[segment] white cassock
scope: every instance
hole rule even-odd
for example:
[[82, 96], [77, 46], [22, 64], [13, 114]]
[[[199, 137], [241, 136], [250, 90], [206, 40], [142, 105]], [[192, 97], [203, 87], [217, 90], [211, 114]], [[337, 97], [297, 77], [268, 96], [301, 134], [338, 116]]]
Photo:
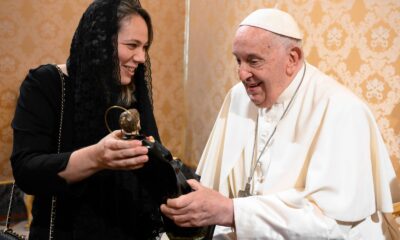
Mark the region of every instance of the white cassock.
[[[393, 212], [393, 198], [399, 199], [398, 182], [386, 148], [373, 116], [367, 106], [352, 93], [341, 85], [311, 65], [306, 63], [289, 86], [270, 109], [259, 109], [250, 100], [242, 84], [235, 85], [227, 95], [221, 109], [198, 166], [197, 172], [201, 177], [202, 184], [218, 191], [224, 195], [233, 198], [235, 229], [217, 226], [214, 238], [235, 239], [390, 239], [385, 218], [381, 213]], [[238, 191], [244, 188], [251, 171], [252, 165], [256, 165], [251, 189], [253, 196], [242, 198], [237, 198]], [[256, 127], [257, 129], [256, 148], [258, 157], [276, 125], [276, 131], [257, 164], [253, 155]], [[284, 117], [280, 119], [300, 83], [300, 86]], [[305, 76], [302, 81], [302, 74], [306, 66]]]

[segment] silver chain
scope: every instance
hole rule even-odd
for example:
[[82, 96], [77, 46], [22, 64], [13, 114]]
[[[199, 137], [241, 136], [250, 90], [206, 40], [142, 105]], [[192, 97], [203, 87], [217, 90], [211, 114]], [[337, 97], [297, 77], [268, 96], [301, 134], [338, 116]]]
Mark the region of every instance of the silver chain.
[[[299, 89], [303, 82], [306, 70], [306, 65], [305, 63], [304, 68], [304, 69], [301, 80], [297, 87], [296, 87], [295, 91], [283, 113], [278, 121], [264, 146], [259, 155], [256, 162], [255, 162], [254, 166], [250, 166], [252, 168], [245, 187], [245, 190], [240, 190], [238, 195], [240, 196], [238, 197], [243, 197], [250, 196], [250, 190], [251, 182], [253, 178], [257, 165], [260, 161], [262, 155], [266, 149], [275, 133], [277, 129], [279, 123], [284, 117], [287, 113]], [[258, 124], [258, 114], [257, 117], [256, 128], [254, 144], [256, 144]], [[252, 162], [254, 162], [255, 154], [256, 151], [253, 147], [253, 158]], [[268, 171], [271, 161], [270, 159], [270, 161], [267, 168]]]
[[[65, 81], [63, 73], [59, 66], [55, 65], [57, 69], [60, 76], [61, 82], [61, 102], [60, 119], [59, 130], [58, 132], [57, 153], [60, 153], [61, 149], [61, 143], [62, 129], [64, 112], [65, 98]], [[54, 238], [54, 233], [56, 214], [56, 206], [57, 200], [56, 196], [52, 196], [51, 207], [50, 219], [49, 236], [49, 240], [53, 240]]]

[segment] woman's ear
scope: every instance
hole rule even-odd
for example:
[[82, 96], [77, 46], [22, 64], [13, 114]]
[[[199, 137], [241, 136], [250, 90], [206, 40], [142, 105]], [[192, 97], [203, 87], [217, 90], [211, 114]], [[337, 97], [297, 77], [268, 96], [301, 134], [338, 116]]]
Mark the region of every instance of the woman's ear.
[[287, 67], [286, 73], [287, 71], [288, 76], [291, 76], [296, 73], [300, 65], [301, 61], [303, 57], [303, 53], [301, 49], [299, 47], [295, 46], [293, 46], [289, 51], [289, 57]]

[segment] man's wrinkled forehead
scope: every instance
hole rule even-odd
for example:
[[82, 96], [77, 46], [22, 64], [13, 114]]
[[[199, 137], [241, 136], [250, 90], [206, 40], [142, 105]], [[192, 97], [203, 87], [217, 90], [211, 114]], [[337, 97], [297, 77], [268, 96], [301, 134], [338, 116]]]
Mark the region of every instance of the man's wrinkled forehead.
[[247, 55], [252, 54], [256, 55], [260, 53], [265, 48], [271, 48], [274, 44], [275, 34], [265, 30], [257, 27], [247, 26], [240, 26], [237, 30], [235, 36], [233, 40], [233, 47], [232, 52], [234, 56], [243, 55]]

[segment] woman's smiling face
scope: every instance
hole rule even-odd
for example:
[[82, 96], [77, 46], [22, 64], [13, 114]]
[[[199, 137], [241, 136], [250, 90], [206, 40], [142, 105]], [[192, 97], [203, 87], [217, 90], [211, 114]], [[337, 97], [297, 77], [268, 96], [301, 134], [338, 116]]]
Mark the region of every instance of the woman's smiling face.
[[146, 53], [148, 46], [148, 29], [146, 23], [142, 17], [138, 15], [132, 15], [123, 20], [122, 20], [118, 36], [118, 54], [120, 71], [121, 81], [121, 85], [128, 85], [132, 80], [132, 76], [134, 75], [135, 71], [139, 64], [144, 63], [146, 58]]

